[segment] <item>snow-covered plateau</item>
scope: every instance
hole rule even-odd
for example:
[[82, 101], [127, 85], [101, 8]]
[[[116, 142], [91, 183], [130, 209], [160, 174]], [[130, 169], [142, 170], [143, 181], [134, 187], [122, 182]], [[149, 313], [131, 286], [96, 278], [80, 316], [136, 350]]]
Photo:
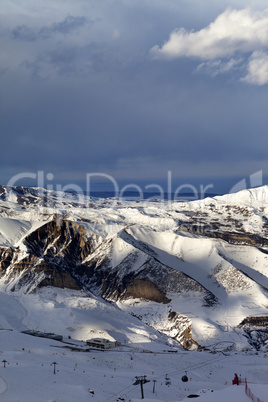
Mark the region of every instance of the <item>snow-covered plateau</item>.
[[[141, 399], [141, 386], [145, 376], [148, 381], [143, 384], [145, 401], [168, 401], [173, 402], [195, 397], [200, 401], [248, 401], [244, 384], [231, 386], [234, 373], [247, 378], [250, 389], [262, 401], [267, 401], [268, 368], [266, 359], [268, 351], [268, 187], [265, 186], [224, 196], [189, 202], [173, 202], [160, 200], [102, 199], [35, 188], [0, 186], [0, 402], [125, 401], [137, 401]], [[104, 350], [89, 346], [86, 341], [97, 339], [116, 341], [116, 347]], [[188, 382], [181, 381], [186, 372]]]

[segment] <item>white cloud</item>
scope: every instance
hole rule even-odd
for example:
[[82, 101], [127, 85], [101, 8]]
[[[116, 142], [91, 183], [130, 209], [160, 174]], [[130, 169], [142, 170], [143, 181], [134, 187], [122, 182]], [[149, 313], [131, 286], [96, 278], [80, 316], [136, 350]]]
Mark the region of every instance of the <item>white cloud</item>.
[[197, 67], [196, 72], [205, 71], [213, 77], [217, 76], [218, 74], [222, 74], [230, 72], [232, 70], [236, 69], [240, 69], [243, 64], [243, 59], [240, 58], [238, 59], [231, 58], [230, 60], [222, 60], [218, 59], [214, 60], [210, 60], [202, 63]]
[[189, 57], [203, 60], [205, 62], [198, 66], [198, 70], [205, 68], [214, 76], [220, 73], [225, 73], [237, 67], [241, 60], [238, 55], [243, 53], [246, 58], [246, 63], [248, 70], [248, 74], [242, 81], [254, 84], [262, 85], [268, 83], [267, 74], [267, 56], [266, 49], [268, 52], [268, 9], [261, 11], [254, 11], [251, 9], [247, 8], [240, 10], [227, 9], [206, 27], [198, 31], [187, 31], [183, 28], [177, 29], [171, 33], [169, 39], [162, 47], [154, 46], [151, 50], [151, 54], [154, 59], [171, 59], [183, 57]]
[[268, 54], [261, 51], [258, 51], [253, 53], [249, 61], [248, 66], [248, 74], [243, 78], [240, 80], [252, 84], [258, 85], [260, 86], [266, 84], [268, 84]]

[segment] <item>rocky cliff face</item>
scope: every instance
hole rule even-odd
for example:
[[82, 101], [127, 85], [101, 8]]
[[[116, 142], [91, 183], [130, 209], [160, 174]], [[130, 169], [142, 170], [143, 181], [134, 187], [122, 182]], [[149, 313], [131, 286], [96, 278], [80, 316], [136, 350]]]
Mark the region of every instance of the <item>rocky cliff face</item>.
[[199, 225], [194, 224], [196, 223], [189, 224], [189, 223], [180, 226], [178, 231], [181, 231], [191, 233], [200, 236], [208, 237], [218, 239], [222, 239], [230, 244], [239, 245], [248, 245], [260, 248], [265, 250], [268, 246], [268, 239], [260, 234], [252, 234], [246, 233], [242, 230], [236, 233], [230, 232], [228, 230], [224, 231], [220, 231], [223, 229], [219, 225], [214, 227], [208, 226], [208, 228], [205, 224]]
[[87, 254], [90, 253], [96, 239], [87, 237], [84, 227], [74, 222], [56, 219], [42, 226], [25, 237], [20, 245], [15, 249], [5, 248], [1, 248], [1, 267], [2, 275], [5, 275], [10, 283], [17, 277], [13, 290], [15, 290], [27, 284], [27, 289], [32, 290], [35, 286], [54, 286], [63, 288], [80, 289], [83, 285], [78, 276], [76, 278], [76, 270], [78, 270]]
[[161, 263], [154, 257], [132, 247], [129, 251], [129, 254], [114, 266], [111, 257], [110, 253], [115, 243], [121, 242], [123, 248], [124, 243], [119, 235], [112, 241], [108, 241], [109, 245], [108, 250], [106, 242], [99, 246], [97, 251], [83, 263], [84, 271], [84, 283], [91, 289], [97, 286], [101, 295], [105, 298], [112, 301], [125, 300], [131, 298], [143, 299], [166, 304], [170, 301], [167, 294], [171, 293], [182, 294], [187, 291], [191, 291], [196, 292], [202, 296], [204, 305], [217, 303], [216, 297], [197, 282], [181, 272], [173, 269]]
[[[98, 245], [99, 240], [95, 235], [88, 236], [85, 228], [77, 223], [65, 220], [55, 219], [45, 224], [25, 237], [21, 245], [17, 248], [2, 248], [0, 251], [2, 276], [6, 274], [9, 281], [18, 274], [19, 278], [13, 290], [15, 290], [27, 284], [32, 291], [34, 283], [39, 287], [48, 286], [75, 289], [85, 288], [89, 290], [95, 288], [105, 298], [116, 301], [131, 298], [141, 298], [162, 303], [170, 302], [165, 293], [171, 287], [178, 286], [166, 277], [164, 272], [150, 258], [142, 267], [141, 272], [128, 273], [128, 267], [131, 267], [138, 253], [133, 252], [112, 270], [110, 261], [107, 257], [107, 242]], [[161, 277], [166, 283], [162, 281], [160, 289], [157, 285], [157, 267]], [[87, 259], [94, 252], [97, 245], [99, 254], [97, 258]], [[185, 277], [182, 273], [172, 273], [178, 277]], [[192, 281], [192, 286], [196, 286], [201, 292], [202, 288]], [[151, 280], [147, 279], [147, 274], [149, 277], [151, 271]], [[35, 278], [36, 282], [31, 283]], [[186, 277], [183, 282], [187, 282]]]
[[268, 341], [268, 316], [260, 316], [256, 317], [250, 316], [244, 319], [239, 325], [238, 328], [242, 329], [245, 337], [247, 337], [249, 344], [257, 350], [266, 350], [267, 345]]
[[12, 248], [2, 247], [0, 247], [0, 272], [1, 274], [5, 273], [7, 269], [11, 263], [13, 256], [14, 252]]
[[159, 330], [166, 333], [173, 338], [178, 340], [185, 349], [191, 349], [192, 345], [197, 345], [197, 343], [193, 340], [192, 335], [191, 321], [188, 317], [178, 313], [174, 311], [170, 311], [168, 315], [168, 324], [164, 326], [166, 327]]
[[[77, 223], [61, 219], [54, 219], [35, 230], [25, 237], [18, 248], [0, 248], [1, 268], [1, 274], [9, 285], [10, 291], [17, 291], [22, 288], [27, 292], [35, 291], [38, 287], [49, 286], [79, 290], [84, 289], [96, 292], [106, 299], [112, 301], [138, 299], [166, 304], [172, 301], [165, 295], [169, 291], [183, 292], [187, 288], [202, 292], [208, 297], [208, 292], [193, 280], [181, 273], [164, 266], [151, 257], [145, 257], [145, 261], [137, 270], [129, 272], [140, 256], [138, 249], [132, 252], [116, 266], [112, 268], [108, 250], [114, 245], [111, 240], [101, 242], [95, 235], [88, 236], [85, 228]], [[159, 330], [177, 339], [186, 349], [192, 345], [190, 320], [185, 324], [188, 318], [176, 315], [176, 319], [170, 316], [167, 321], [171, 323], [169, 328], [160, 328]], [[88, 258], [95, 253], [97, 249], [97, 257]]]

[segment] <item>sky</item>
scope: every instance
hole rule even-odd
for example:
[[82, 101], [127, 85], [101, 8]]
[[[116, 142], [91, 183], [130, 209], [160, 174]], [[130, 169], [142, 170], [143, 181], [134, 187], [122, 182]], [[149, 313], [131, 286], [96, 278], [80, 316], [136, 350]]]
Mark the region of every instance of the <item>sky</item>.
[[[268, 91], [268, 10], [266, 1], [187, 0], [0, 0], [0, 94], [1, 98], [0, 113], [1, 152], [0, 165], [0, 184], [59, 186], [64, 188], [88, 185], [90, 176], [92, 188], [103, 189], [113, 186], [115, 182], [120, 187], [133, 184], [142, 187], [156, 185], [168, 188], [168, 177], [173, 191], [178, 185], [209, 186], [212, 192], [228, 192], [232, 186], [243, 181], [248, 186], [266, 184], [268, 175], [267, 155], [268, 139], [266, 133], [268, 125], [267, 101]], [[258, 181], [249, 178], [258, 173]]]

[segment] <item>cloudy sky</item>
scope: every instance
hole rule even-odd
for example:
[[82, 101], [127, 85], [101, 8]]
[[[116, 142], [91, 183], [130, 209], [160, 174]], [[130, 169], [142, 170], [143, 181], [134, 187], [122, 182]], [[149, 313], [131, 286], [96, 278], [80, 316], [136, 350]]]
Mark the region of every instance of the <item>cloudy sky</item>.
[[229, 187], [245, 177], [248, 186], [250, 176], [260, 171], [265, 185], [268, 174], [267, 156], [268, 142], [268, 1], [225, 0], [0, 0], [0, 19], [1, 61], [0, 69], [1, 89], [0, 126], [1, 138], [0, 183], [6, 184], [17, 178], [17, 184], [36, 185], [34, 178], [38, 171], [43, 172], [46, 182], [65, 184], [74, 183], [84, 187], [87, 175], [100, 173], [113, 177], [119, 184], [136, 183], [142, 186], [154, 183], [164, 185], [169, 171], [174, 186], [180, 183], [192, 183], [197, 186], [213, 184], [215, 192], [227, 192]]

